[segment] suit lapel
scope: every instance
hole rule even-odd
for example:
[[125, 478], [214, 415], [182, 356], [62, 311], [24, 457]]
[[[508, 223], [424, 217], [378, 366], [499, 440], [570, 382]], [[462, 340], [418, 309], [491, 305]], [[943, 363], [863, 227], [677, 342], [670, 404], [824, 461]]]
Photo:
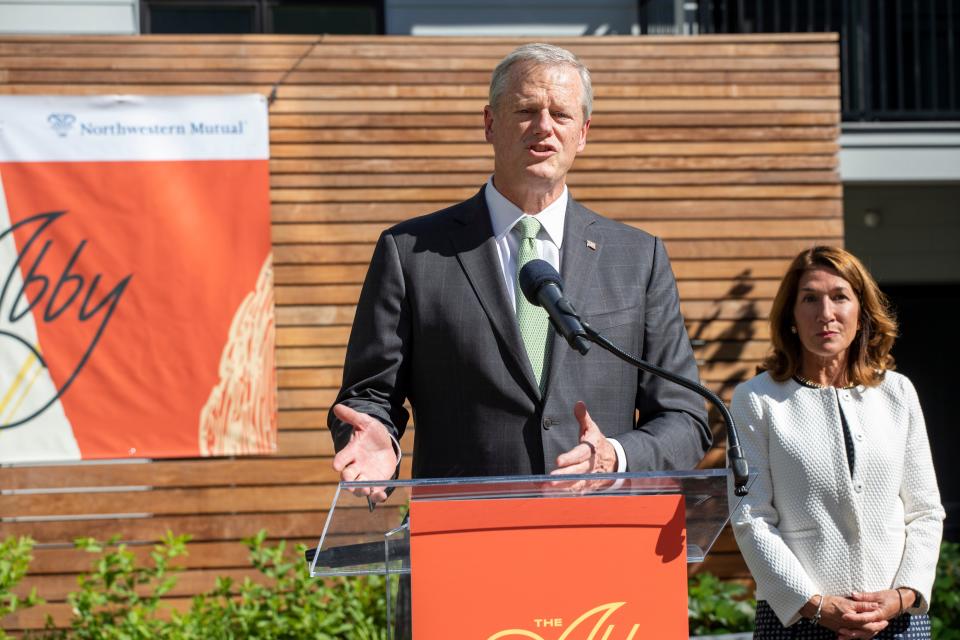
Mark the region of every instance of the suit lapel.
[[[563, 245], [561, 251], [561, 274], [564, 285], [564, 295], [574, 306], [579, 313], [583, 314], [588, 284], [591, 282], [602, 247], [601, 238], [595, 233], [591, 233], [591, 227], [595, 221], [593, 215], [571, 197], [565, 215]], [[583, 357], [578, 354], [568, 355], [573, 351], [561, 335], [556, 334], [552, 344], [546, 389], [549, 389], [555, 373], [559, 373], [566, 357]]]
[[507, 351], [513, 360], [512, 365], [517, 367], [534, 397], [540, 398], [540, 390], [525, 351], [517, 322], [508, 298], [484, 195], [484, 188], [478, 194], [464, 203], [457, 215], [460, 226], [450, 233], [459, 261], [495, 331], [507, 347]]

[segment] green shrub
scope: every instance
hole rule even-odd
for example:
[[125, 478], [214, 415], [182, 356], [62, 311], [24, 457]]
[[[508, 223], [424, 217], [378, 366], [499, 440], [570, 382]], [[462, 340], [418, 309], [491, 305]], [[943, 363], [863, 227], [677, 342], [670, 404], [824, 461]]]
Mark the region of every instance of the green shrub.
[[756, 602], [747, 592], [747, 588], [739, 583], [721, 580], [707, 571], [693, 576], [689, 579], [688, 602], [689, 630], [690, 635], [752, 631], [754, 626]]
[[48, 619], [46, 632], [42, 638], [66, 638], [86, 640], [142, 640], [171, 637], [168, 629], [166, 608], [161, 606], [161, 598], [175, 586], [179, 569], [169, 563], [175, 558], [186, 554], [187, 536], [175, 536], [169, 532], [150, 552], [151, 563], [147, 566], [138, 566], [135, 554], [124, 544], [118, 544], [116, 536], [103, 543], [91, 538], [80, 538], [75, 541], [75, 546], [89, 553], [98, 555], [90, 571], [77, 577], [78, 590], [68, 594], [67, 599], [74, 613], [67, 631], [55, 629], [52, 621]]
[[942, 545], [934, 583], [930, 613], [933, 638], [937, 640], [960, 640], [960, 544], [944, 541]]
[[[9, 536], [0, 541], [0, 620], [14, 612], [32, 607], [42, 602], [34, 589], [25, 597], [18, 596], [12, 592], [26, 574], [30, 563], [33, 559], [32, 552], [34, 541], [27, 537], [16, 538]], [[9, 637], [0, 627], [0, 639], [5, 639]]]
[[230, 578], [219, 578], [213, 591], [196, 597], [189, 612], [175, 617], [173, 622], [178, 638], [208, 638], [212, 640], [239, 638], [256, 638], [265, 640], [311, 638], [322, 640], [344, 638], [363, 640], [383, 640], [387, 638], [385, 589], [383, 579], [375, 576], [358, 579], [337, 579], [325, 582], [309, 577], [303, 558], [304, 547], [300, 544], [293, 555], [288, 555], [284, 541], [273, 547], [263, 545], [267, 534], [263, 531], [246, 541], [252, 562], [266, 579], [263, 583], [247, 579], [236, 585]]
[[[326, 581], [310, 578], [303, 560], [304, 547], [300, 545], [291, 553], [283, 541], [274, 546], [265, 545], [266, 533], [262, 531], [246, 541], [252, 564], [262, 574], [258, 580], [246, 579], [238, 584], [229, 578], [218, 578], [212, 591], [195, 597], [189, 610], [181, 613], [164, 606], [162, 598], [174, 588], [180, 568], [172, 565], [173, 559], [186, 554], [188, 537], [168, 533], [150, 554], [150, 560], [141, 567], [128, 547], [113, 538], [104, 543], [88, 538], [75, 540], [76, 547], [97, 555], [90, 570], [78, 577], [78, 589], [66, 597], [74, 612], [68, 629], [57, 629], [49, 618], [46, 630], [29, 635], [44, 640], [74, 639], [87, 640], [226, 640], [239, 639], [278, 640], [309, 638], [320, 640], [387, 640], [385, 581], [377, 576]], [[25, 573], [30, 560], [29, 549], [32, 543], [5, 542], [0, 589], [1, 616], [38, 599], [34, 595], [22, 601], [8, 591]], [[9, 552], [7, 547], [26, 551]]]

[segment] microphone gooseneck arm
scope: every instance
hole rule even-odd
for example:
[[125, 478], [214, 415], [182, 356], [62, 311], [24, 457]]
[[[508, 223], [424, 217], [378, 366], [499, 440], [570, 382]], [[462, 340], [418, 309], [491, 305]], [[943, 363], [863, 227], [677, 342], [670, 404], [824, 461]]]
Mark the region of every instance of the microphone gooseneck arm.
[[562, 292], [556, 283], [547, 283], [539, 288], [536, 298], [540, 306], [547, 310], [550, 319], [554, 327], [567, 341], [570, 346], [582, 355], [586, 355], [590, 347], [581, 319], [572, 304], [562, 296]]
[[738, 432], [731, 414], [719, 396], [701, 384], [634, 357], [623, 351], [595, 330], [586, 322], [581, 320], [581, 324], [586, 334], [586, 338], [626, 362], [641, 370], [670, 381], [697, 393], [711, 402], [720, 412], [726, 425], [728, 457], [734, 477], [735, 493], [739, 498], [748, 494], [747, 486], [749, 474], [747, 461], [743, 457], [739, 441]]
[[707, 399], [718, 408], [726, 424], [728, 457], [734, 477], [735, 493], [738, 497], [747, 496], [748, 465], [742, 454], [737, 429], [731, 414], [721, 399], [703, 385], [636, 358], [621, 350], [582, 320], [569, 300], [563, 296], [561, 276], [551, 264], [543, 260], [535, 259], [524, 264], [518, 275], [518, 282], [523, 294], [530, 303], [545, 308], [555, 330], [566, 338], [571, 347], [585, 355], [589, 347], [588, 341], [596, 344], [628, 363], [639, 369], [684, 387]]

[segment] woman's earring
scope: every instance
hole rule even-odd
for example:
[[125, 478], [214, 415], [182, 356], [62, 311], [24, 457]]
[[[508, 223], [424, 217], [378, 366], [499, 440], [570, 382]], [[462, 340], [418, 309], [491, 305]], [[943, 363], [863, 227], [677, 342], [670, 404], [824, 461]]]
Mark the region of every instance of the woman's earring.
[[796, 326], [791, 326], [790, 329], [791, 333], [795, 334], [797, 333], [797, 329]]

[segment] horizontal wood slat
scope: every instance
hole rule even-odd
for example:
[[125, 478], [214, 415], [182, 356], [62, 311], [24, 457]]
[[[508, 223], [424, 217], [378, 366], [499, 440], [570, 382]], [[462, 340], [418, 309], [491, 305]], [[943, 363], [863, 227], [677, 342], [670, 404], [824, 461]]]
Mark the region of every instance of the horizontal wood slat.
[[[705, 142], [659, 143], [589, 143], [583, 153], [583, 158], [615, 158], [641, 155], [718, 156], [730, 155], [807, 154], [833, 154], [839, 150], [836, 142], [783, 141], [779, 142], [740, 142], [736, 144]], [[452, 144], [442, 143], [377, 146], [375, 154], [362, 145], [350, 144], [271, 144], [271, 157], [278, 158], [308, 157], [313, 158], [366, 158], [372, 156], [386, 158], [400, 157], [449, 158], [467, 157], [472, 158], [493, 157], [492, 147], [480, 142], [473, 144]], [[399, 105], [394, 101], [384, 103], [377, 100], [378, 108], [394, 108], [402, 110], [420, 110], [422, 105], [415, 104]], [[346, 105], [339, 101], [331, 101], [337, 104], [328, 106], [332, 109], [355, 110], [369, 110], [374, 105], [360, 104]], [[684, 106], [699, 110], [703, 105], [702, 100]], [[438, 105], [434, 100], [429, 104]]]
[[83, 492], [71, 493], [32, 493], [24, 495], [7, 495], [0, 507], [0, 516], [26, 518], [41, 516], [71, 516], [113, 514], [146, 514], [155, 515], [160, 514], [181, 515], [202, 513], [207, 514], [280, 512], [308, 510], [331, 502], [335, 489], [333, 484], [286, 487], [243, 487], [164, 489], [153, 488], [148, 491], [113, 491], [108, 494]]
[[[589, 172], [579, 172], [571, 176], [568, 185], [574, 188], [602, 185], [621, 186], [652, 185], [783, 185], [804, 184], [833, 185], [833, 172], [821, 170], [746, 171], [728, 170], [707, 171]], [[349, 173], [294, 173], [273, 175], [271, 185], [274, 189], [327, 187], [334, 188], [369, 187], [423, 187], [450, 186], [476, 188], [485, 181], [487, 176], [480, 172], [439, 174], [435, 173], [407, 173], [396, 172], [383, 174]]]
[[[281, 327], [278, 331], [278, 345], [284, 347], [291, 347], [311, 345], [330, 346], [345, 346], [350, 330], [349, 324], [335, 326], [311, 326]], [[688, 322], [687, 326], [692, 339], [716, 339], [720, 336], [747, 331], [764, 339], [768, 339], [769, 329], [766, 320], [740, 321], [728, 321], [696, 322]], [[281, 370], [280, 375], [292, 372]], [[729, 283], [722, 283], [728, 287]], [[282, 387], [287, 386], [281, 382]], [[335, 382], [339, 384], [339, 379]]]
[[[391, 224], [444, 207], [476, 193], [492, 171], [492, 152], [482, 135], [482, 113], [492, 66], [521, 41], [513, 38], [181, 35], [134, 37], [0, 36], [0, 94], [174, 94], [275, 93], [270, 109], [271, 187], [275, 276], [280, 432], [275, 456], [0, 467], [0, 532], [38, 539], [32, 572], [22, 588], [36, 587], [50, 604], [9, 617], [1, 624], [11, 629], [39, 628], [46, 613], [63, 625], [71, 614], [63, 599], [91, 557], [69, 547], [75, 537], [120, 535], [141, 558], [166, 531], [194, 536], [180, 585], [166, 601], [186, 608], [191, 594], [210, 588], [215, 575], [252, 576], [241, 539], [265, 528], [271, 538], [317, 543], [336, 481], [325, 417], [340, 384], [345, 347], [360, 288], [377, 236]], [[784, 268], [797, 252], [816, 243], [842, 244], [842, 195], [837, 170], [840, 95], [838, 40], [834, 34], [741, 35], [556, 38], [581, 56], [593, 72], [596, 102], [588, 144], [568, 179], [572, 194], [588, 207], [664, 238], [678, 281], [684, 315], [704, 381], [728, 401], [737, 382], [751, 375], [768, 350], [767, 314]], [[732, 537], [726, 529], [706, 563], [691, 567], [691, 574], [707, 569], [750, 583]], [[725, 457], [720, 426], [717, 439], [701, 466], [721, 466]], [[382, 524], [396, 516], [395, 507], [379, 508], [372, 516]], [[414, 430], [409, 428], [401, 444], [410, 454]], [[411, 456], [406, 455], [402, 473], [409, 475]], [[346, 524], [360, 528], [360, 515]]]
[[[694, 281], [701, 277], [702, 272], [708, 269], [713, 277], [724, 280], [736, 277], [751, 276], [758, 278], [779, 278], [787, 265], [787, 260], [770, 260], [673, 260], [672, 267], [679, 282], [687, 280]], [[277, 285], [296, 284], [362, 284], [366, 271], [366, 265], [352, 264], [338, 264], [336, 265], [280, 265], [275, 268], [274, 277]]]
[[[591, 128], [650, 126], [676, 127], [681, 126], [705, 126], [736, 127], [745, 134], [749, 135], [745, 128], [749, 126], [796, 126], [839, 125], [839, 114], [835, 112], [823, 112], [819, 113], [770, 111], [766, 112], [730, 113], [720, 112], [674, 113], [639, 112], [635, 113], [608, 113], [601, 119], [592, 120]], [[272, 114], [271, 118], [274, 128], [323, 128], [388, 127], [419, 128], [476, 127], [481, 120], [481, 112], [474, 114], [371, 114], [367, 113], [343, 114]], [[577, 166], [582, 170], [584, 162], [578, 160]], [[490, 81], [487, 76], [482, 82]]]
[[[604, 209], [621, 220], [642, 220], [662, 218], [680, 219], [729, 218], [752, 219], [806, 217], [829, 217], [840, 215], [841, 206], [838, 200], [825, 198], [791, 200], [771, 199], [709, 200], [657, 200], [653, 201], [587, 200], [580, 201], [587, 206]], [[277, 203], [273, 207], [273, 222], [341, 221], [349, 222], [386, 221], [390, 222], [403, 220], [418, 214], [413, 212], [449, 204], [444, 202], [398, 203]], [[370, 260], [368, 254], [362, 262]]]
[[[177, 559], [174, 564], [185, 569], [226, 568], [243, 568], [247, 566], [249, 553], [245, 545], [237, 541], [221, 542], [194, 542], [189, 543], [188, 554]], [[31, 574], [47, 575], [79, 572], [90, 568], [94, 554], [72, 548], [39, 547], [34, 550], [34, 559], [31, 565]], [[153, 544], [135, 544], [127, 547], [141, 563], [146, 560], [153, 548]], [[289, 545], [304, 544], [312, 547], [316, 545], [317, 538], [292, 538], [287, 541]], [[267, 538], [266, 544], [276, 544], [277, 541]]]
[[[734, 298], [715, 301], [681, 301], [681, 310], [687, 321], [755, 319], [765, 317], [769, 312], [769, 301], [744, 301]], [[318, 324], [329, 325], [348, 324], [352, 322], [355, 311], [355, 305], [313, 305], [309, 306], [284, 306], [276, 308], [278, 324], [290, 326], [314, 325]], [[731, 291], [736, 292], [739, 288], [731, 285]]]
[[[668, 57], [593, 58], [583, 56], [584, 63], [595, 68], [603, 68], [609, 71], [672, 71], [681, 65], [688, 70], [700, 71], [704, 70], [725, 71], [768, 70], [772, 67], [782, 66], [797, 70], [818, 71], [837, 71], [839, 67], [838, 60], [831, 57], [825, 51], [823, 56], [814, 55], [790, 57], [738, 57], [734, 56], [690, 57], [679, 55]], [[307, 70], [349, 70], [353, 71], [380, 70], [467, 71], [490, 72], [500, 58], [452, 57], [448, 56], [429, 59], [410, 57], [313, 57], [300, 68]], [[509, 53], [510, 46], [502, 50]], [[702, 51], [705, 55], [710, 56], [710, 52]], [[579, 47], [570, 47], [576, 51]]]
[[[685, 221], [660, 221], [648, 220], [635, 225], [668, 241], [676, 239], [723, 238], [741, 238], [747, 235], [753, 238], [778, 238], [789, 237], [800, 223], [808, 235], [819, 236], [833, 236], [842, 235], [842, 220], [828, 218], [798, 219], [791, 220], [755, 220], [746, 225], [740, 220], [718, 221], [698, 221], [695, 225]], [[329, 244], [375, 242], [384, 229], [384, 225], [378, 224], [353, 223], [349, 224], [331, 223], [327, 224], [286, 224], [273, 226], [273, 239], [275, 243], [294, 243]], [[463, 193], [464, 198], [471, 196], [472, 192]], [[697, 191], [710, 191], [706, 187]]]
[[4, 525], [5, 534], [17, 536], [29, 536], [42, 543], [60, 543], [79, 537], [92, 537], [103, 539], [115, 534], [124, 540], [141, 541], [159, 540], [168, 530], [190, 536], [196, 541], [223, 541], [238, 540], [251, 535], [262, 528], [278, 539], [302, 538], [319, 539], [324, 521], [323, 509], [329, 505], [317, 505], [309, 511], [279, 513], [241, 514], [222, 514], [212, 517], [206, 514], [192, 515], [176, 515], [135, 518], [116, 518], [13, 522]]
[[[277, 305], [336, 304], [347, 304], [356, 300], [359, 296], [361, 285], [352, 285], [313, 284], [300, 286], [286, 285], [278, 285], [274, 293]], [[711, 299], [729, 293], [733, 287], [726, 281], [696, 281], [694, 282], [682, 282], [678, 284], [681, 295], [687, 300], [696, 299]], [[743, 291], [741, 298], [772, 297], [776, 290], [777, 282], [757, 282], [737, 288]], [[835, 236], [840, 234], [824, 234], [824, 237]], [[589, 309], [582, 312], [589, 314]]]
[[[732, 259], [751, 254], [759, 259], [782, 258], [791, 258], [804, 248], [817, 244], [841, 242], [840, 234], [825, 236], [807, 236], [798, 238], [759, 240], [747, 237], [730, 240], [679, 240], [666, 242], [670, 259], [700, 259], [707, 261], [718, 259]], [[307, 244], [274, 244], [274, 262], [279, 265], [292, 264], [366, 264], [372, 255], [374, 244], [369, 244], [346, 243], [337, 245]], [[745, 237], [749, 234], [749, 222], [743, 225]]]
[[172, 487], [265, 485], [274, 484], [291, 485], [334, 481], [327, 467], [310, 460], [242, 459], [214, 459], [216, 460], [156, 461], [152, 463], [112, 464], [87, 463], [83, 465], [67, 466], [54, 475], [49, 468], [31, 466], [0, 468], [0, 483], [5, 490], [46, 489], [96, 487], [145, 487], [149, 488]]

